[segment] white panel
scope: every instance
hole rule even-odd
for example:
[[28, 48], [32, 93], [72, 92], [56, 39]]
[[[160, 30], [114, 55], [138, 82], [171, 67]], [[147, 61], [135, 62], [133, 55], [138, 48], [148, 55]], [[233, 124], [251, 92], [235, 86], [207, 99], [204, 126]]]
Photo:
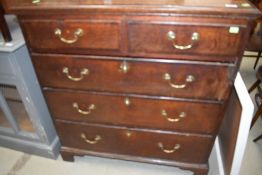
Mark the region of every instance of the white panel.
[[[231, 172], [230, 175], [239, 175], [242, 162], [247, 142], [248, 137], [254, 109], [254, 106], [248, 92], [241, 76], [238, 72], [234, 85], [242, 108], [242, 110], [239, 129], [236, 144], [235, 151], [233, 159]], [[221, 150], [219, 146], [218, 140], [217, 138], [212, 151], [212, 152], [209, 159], [210, 169], [210, 170], [208, 175], [224, 175], [224, 169], [220, 151]]]

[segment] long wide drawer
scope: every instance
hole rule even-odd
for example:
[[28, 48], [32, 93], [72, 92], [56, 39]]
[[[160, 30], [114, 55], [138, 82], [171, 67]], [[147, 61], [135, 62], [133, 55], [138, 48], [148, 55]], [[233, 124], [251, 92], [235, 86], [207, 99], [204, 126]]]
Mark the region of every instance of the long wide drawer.
[[92, 93], [56, 91], [45, 90], [44, 94], [48, 104], [50, 112], [55, 119], [92, 123], [98, 123], [120, 125], [135, 127], [155, 128], [159, 129], [180, 131], [193, 133], [210, 134], [216, 134], [222, 115], [222, 105], [217, 104], [205, 103], [187, 102], [170, 100], [152, 99], [132, 97], [122, 96], [104, 95]]
[[168, 133], [152, 131], [131, 130], [127, 128], [113, 128], [102, 126], [84, 125], [56, 122], [57, 129], [62, 145], [68, 147], [92, 151], [121, 154], [126, 155], [131, 155], [152, 158], [159, 160], [173, 160], [181, 162], [196, 163], [207, 163], [208, 159], [213, 143], [213, 138], [210, 137], [181, 134]]
[[232, 81], [231, 68], [226, 65], [202, 63], [200, 64], [185, 62], [167, 63], [151, 62], [114, 60], [88, 59], [86, 57], [74, 56], [59, 56], [55, 55], [51, 56], [38, 55], [32, 57], [37, 75], [42, 86], [61, 88], [65, 88], [87, 90], [104, 91], [122, 93], [127, 93], [144, 94], [162, 96], [168, 96], [186, 98], [218, 100], [224, 100], [228, 95]]

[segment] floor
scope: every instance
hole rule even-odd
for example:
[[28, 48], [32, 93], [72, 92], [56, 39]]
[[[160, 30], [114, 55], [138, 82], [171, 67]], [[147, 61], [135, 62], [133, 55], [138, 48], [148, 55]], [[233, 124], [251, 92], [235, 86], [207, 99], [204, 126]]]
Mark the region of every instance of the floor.
[[[173, 167], [159, 166], [148, 164], [139, 163], [115, 160], [91, 157], [87, 156], [82, 158], [76, 157], [75, 163], [65, 162], [59, 156], [58, 160], [52, 160], [15, 151], [0, 147], [0, 175], [73, 175], [121, 175], [127, 173], [130, 175], [143, 175], [147, 174], [154, 175], [189, 175], [193, 173], [189, 172], [186, 172]], [[262, 121], [260, 118], [259, 120], [251, 131], [250, 134], [246, 151], [240, 175], [262, 175], [262, 140], [256, 143], [252, 141], [257, 136], [262, 133]], [[244, 58], [241, 67], [240, 71], [248, 88], [255, 79], [255, 72], [252, 68], [254, 63], [254, 59]], [[254, 93], [250, 96], [253, 97]], [[262, 64], [262, 62], [258, 64]]]
[[[242, 166], [240, 175], [261, 175], [262, 173], [262, 140], [257, 141], [259, 142], [254, 143], [253, 140], [254, 139], [261, 134], [262, 134], [262, 120], [260, 117], [251, 130], [249, 135], [248, 142]], [[241, 64], [240, 71], [240, 72], [245, 83], [247, 87], [250, 87], [252, 83], [256, 80], [255, 71], [253, 68], [254, 62], [255, 62], [255, 58], [244, 58]], [[255, 91], [250, 94], [254, 104], [255, 104], [254, 97], [254, 96], [256, 92]], [[259, 67], [259, 65], [262, 65], [262, 60], [261, 58], [259, 63], [257, 67]], [[255, 111], [256, 109], [256, 104], [255, 106]]]

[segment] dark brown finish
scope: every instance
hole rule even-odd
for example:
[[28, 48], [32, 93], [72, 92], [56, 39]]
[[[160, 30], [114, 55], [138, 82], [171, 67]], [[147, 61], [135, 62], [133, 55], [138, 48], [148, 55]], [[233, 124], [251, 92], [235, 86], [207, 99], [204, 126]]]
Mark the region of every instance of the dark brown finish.
[[[127, 93], [144, 94], [164, 96], [184, 97], [196, 99], [196, 98], [214, 100], [223, 100], [227, 98], [232, 82], [230, 69], [234, 69], [225, 65], [215, 64], [197, 64], [184, 62], [168, 63], [149, 62], [133, 61], [125, 61], [129, 66], [129, 70], [126, 74], [120, 70], [120, 65], [126, 60], [120, 59], [117, 61], [112, 60], [90, 59], [78, 56], [39, 55], [32, 57], [33, 62], [41, 85], [49, 87], [64, 88], [101, 91], [105, 91], [121, 93]], [[82, 81], [75, 82], [67, 78], [66, 74], [62, 73], [64, 67], [68, 67], [72, 76], [79, 77], [82, 69], [85, 68], [89, 69], [89, 73]], [[169, 73], [171, 76], [171, 83], [180, 85], [182, 84], [186, 84], [186, 88], [178, 89], [174, 88], [169, 85], [169, 81], [164, 80], [163, 77], [165, 73]], [[188, 75], [193, 75], [196, 79], [191, 83], [187, 83], [186, 79]]]
[[256, 73], [256, 77], [257, 79], [251, 86], [248, 90], [249, 93], [251, 93], [254, 89], [258, 87], [262, 80], [262, 66], [260, 66], [257, 71]]
[[[195, 133], [210, 134], [216, 134], [221, 118], [221, 113], [222, 105], [216, 104], [189, 102], [170, 100], [152, 99], [132, 97], [123, 96], [107, 95], [77, 92], [57, 91], [51, 91], [49, 90], [44, 92], [51, 114], [56, 119], [89, 123], [98, 123], [129, 126], [136, 127], [157, 128], [163, 130], [172, 130]], [[80, 113], [72, 106], [75, 102], [79, 105], [79, 109], [86, 111], [89, 111], [90, 105], [94, 104], [95, 108], [90, 114], [86, 115]], [[161, 115], [162, 110], [166, 111], [168, 115], [167, 117], [171, 119], [178, 119], [181, 121], [171, 122], [165, 117]], [[130, 105], [126, 107], [125, 102], [127, 97], [130, 101]], [[187, 115], [183, 118], [179, 117], [183, 111]]]
[[[177, 1], [169, 0], [165, 1], [157, 0], [145, 1], [133, 0], [91, 1], [47, 0], [34, 3], [30, 0], [4, 0], [5, 11], [16, 13], [18, 17], [31, 53], [36, 72], [55, 122], [62, 142], [61, 154], [65, 160], [73, 161], [73, 155], [89, 155], [175, 166], [192, 171], [198, 175], [206, 175], [208, 171], [208, 158], [214, 142], [215, 137], [227, 107], [227, 103], [250, 29], [251, 20], [258, 16], [258, 12], [245, 0], [234, 1], [230, 0], [197, 0]], [[162, 108], [166, 110], [167, 115], [174, 117], [185, 111], [188, 115], [177, 123], [167, 123], [161, 115]], [[162, 142], [166, 152], [171, 152], [175, 145], [177, 150], [172, 154], [162, 153], [157, 142]], [[54, 33], [56, 28], [61, 28], [60, 39], [69, 41], [78, 40], [71, 43], [62, 43], [59, 38], [59, 32]], [[76, 112], [90, 112], [90, 118], [84, 118]], [[227, 115], [227, 129], [232, 126], [237, 127]], [[192, 42], [192, 32], [198, 32], [199, 40]], [[169, 31], [174, 31], [173, 41], [166, 39]], [[83, 28], [83, 36], [73, 33], [79, 28]], [[125, 106], [123, 101], [127, 96], [130, 101], [129, 106]], [[179, 47], [183, 52], [173, 48], [173, 44], [186, 47]], [[77, 101], [79, 110], [71, 105]], [[89, 109], [91, 103], [95, 103], [96, 106]], [[84, 141], [91, 143], [99, 143], [90, 145]], [[179, 141], [181, 148], [176, 145]], [[82, 132], [87, 135], [81, 137]], [[68, 79], [80, 80], [73, 81]]]
[[[262, 80], [262, 66], [259, 66], [257, 73], [256, 72], [257, 79], [254, 83], [249, 89], [248, 92], [250, 93], [255, 89], [259, 90], [258, 91], [255, 96], [255, 99], [258, 106], [257, 110], [254, 116], [253, 117], [250, 128], [252, 128], [255, 124], [258, 118], [261, 117], [262, 111], [262, 103], [261, 105], [262, 91], [260, 85], [260, 84]], [[262, 135], [259, 136], [252, 141], [256, 142], [262, 138]]]
[[[91, 19], [64, 19], [54, 20], [48, 19], [42, 20], [23, 20], [21, 24], [27, 37], [28, 43], [33, 51], [38, 52], [70, 53], [74, 53], [77, 54], [82, 53], [86, 53], [91, 54], [95, 52], [102, 54], [106, 54], [109, 50], [113, 52], [120, 50], [120, 20], [115, 18], [111, 19], [98, 19], [95, 18]], [[83, 33], [74, 43], [68, 44], [61, 41], [59, 37], [55, 35], [56, 29], [60, 29], [62, 33], [61, 32], [61, 37], [67, 40], [75, 39], [74, 32], [78, 29], [82, 29]], [[42, 33], [46, 35], [38, 35]]]
[[[259, 60], [262, 55], [261, 56], [262, 52], [262, 29], [261, 27], [257, 29], [251, 36], [246, 46], [246, 50], [249, 51], [255, 52], [258, 54], [254, 55], [245, 55], [243, 56], [250, 57], [255, 57], [256, 59], [255, 63], [253, 68], [255, 69]], [[261, 23], [260, 25], [262, 26], [262, 22], [259, 23]]]
[[[254, 66], [254, 70], [255, 69], [260, 58], [262, 53], [262, 16], [259, 17], [261, 18], [256, 19], [256, 22], [253, 29], [252, 30], [252, 34], [248, 42], [247, 43], [246, 50], [250, 51], [257, 52], [257, 54], [256, 56], [252, 55], [246, 55], [244, 56], [251, 57], [255, 57], [256, 59]], [[251, 0], [252, 3], [261, 11], [262, 11], [262, 1], [260, 0]]]
[[[42, 15], [58, 13], [61, 14], [77, 14], [96, 13], [100, 12], [105, 13], [133, 13], [137, 14], [142, 13], [158, 13], [158, 15], [170, 13], [171, 14], [176, 14], [183, 15], [181, 14], [206, 15], [211, 15], [224, 16], [228, 18], [245, 17], [255, 18], [259, 15], [259, 11], [255, 9], [248, 1], [244, 0], [222, 0], [224, 1], [216, 0], [209, 1], [203, 0], [199, 1], [193, 0], [182, 1], [166, 0], [164, 2], [161, 0], [134, 0], [130, 1], [122, 0], [112, 0], [109, 2], [102, 0], [97, 0], [93, 1], [87, 0], [76, 1], [66, 0], [46, 0], [43, 2], [36, 4], [32, 4], [32, 0], [3, 0], [3, 2], [7, 11], [21, 15], [22, 14], [37, 14]], [[240, 5], [247, 2], [250, 6], [246, 7]], [[226, 6], [226, 4], [233, 5], [230, 7]]]
[[241, 105], [236, 92], [234, 88], [230, 97], [227, 105], [228, 107], [225, 114], [226, 114], [222, 123], [221, 126], [218, 136], [219, 141], [221, 150], [221, 155], [223, 159], [224, 168], [225, 172], [225, 175], [230, 175], [231, 169], [231, 167], [233, 160], [235, 148], [237, 138], [238, 130], [240, 122], [242, 109]]
[[[113, 128], [102, 126], [84, 125], [64, 123], [56, 122], [57, 130], [60, 136], [60, 139], [63, 145], [67, 147], [76, 148], [85, 150], [85, 149], [97, 152], [107, 152], [116, 154], [131, 155], [156, 159], [162, 160], [160, 159], [175, 160], [181, 162], [196, 163], [203, 164], [207, 163], [208, 157], [212, 147], [213, 138], [205, 136], [203, 137], [191, 135], [170, 133], [158, 132], [149, 130], [143, 131], [135, 130], [128, 128]], [[166, 154], [159, 148], [158, 143], [163, 143], [164, 149], [171, 150], [175, 147], [176, 144], [180, 144], [181, 148], [173, 153]], [[100, 140], [95, 144], [90, 144], [85, 142], [83, 138], [81, 138], [81, 134], [85, 134], [87, 139], [92, 140], [98, 136], [101, 136], [101, 140]]]
[[[228, 25], [204, 23], [203, 21], [198, 21], [195, 19], [194, 21], [184, 22], [177, 21], [172, 24], [168, 24], [163, 21], [152, 21], [148, 22], [144, 21], [128, 21], [129, 37], [129, 46], [130, 52], [139, 53], [143, 53], [147, 55], [162, 54], [168, 54], [170, 55], [179, 54], [212, 55], [232, 56], [237, 54], [242, 44], [241, 40], [246, 29], [241, 27], [238, 34], [233, 34], [229, 33], [229, 29]], [[173, 47], [174, 43], [180, 46], [192, 45], [192, 48], [184, 50], [180, 50]], [[169, 40], [167, 35], [170, 30], [176, 34], [176, 38], [173, 40]], [[192, 34], [196, 31], [199, 35], [199, 40], [194, 42], [191, 40]]]
[[86, 155], [93, 156], [105, 157], [113, 159], [119, 159], [124, 160], [141, 162], [146, 163], [152, 163], [161, 165], [176, 166], [181, 168], [182, 169], [193, 171], [195, 174], [196, 175], [206, 175], [208, 172], [208, 166], [205, 164], [198, 164], [184, 163], [173, 161], [167, 160], [155, 161], [152, 159], [144, 157], [133, 156], [117, 154], [110, 153], [96, 152], [88, 150], [84, 150], [73, 148], [71, 148], [63, 146], [61, 149], [62, 154], [66, 153], [67, 154], [71, 156], [75, 156], [74, 155], [78, 156], [82, 156]]
[[[250, 93], [255, 89], [259, 90], [257, 91], [259, 92], [255, 95], [256, 101], [258, 97], [258, 101], [260, 99], [260, 101], [261, 101], [262, 95], [262, 91], [260, 85], [260, 84], [262, 80], [262, 67], [261, 65], [258, 69], [257, 73], [256, 74], [257, 79], [249, 89], [248, 92]], [[262, 102], [258, 102], [258, 108], [254, 115], [251, 123], [251, 127], [249, 128], [252, 128], [259, 117], [261, 116], [262, 112], [262, 104], [260, 103]]]
[[196, 169], [198, 170], [194, 170], [194, 175], [204, 175], [208, 174], [208, 169]]
[[[257, 111], [256, 111], [254, 116], [253, 117], [251, 124], [251, 127], [249, 128], [252, 128], [256, 122], [259, 117], [261, 116], [262, 112], [262, 103], [261, 105], [262, 91], [260, 85], [260, 84], [262, 80], [262, 67], [261, 65], [258, 69], [257, 74], [256, 72], [257, 79], [254, 83], [249, 89], [249, 93], [250, 93], [255, 89], [259, 90], [258, 91], [255, 96], [255, 99], [257, 103], [258, 107]], [[259, 136], [252, 141], [256, 142], [262, 138], [262, 135]]]
[[261, 80], [257, 79], [252, 85], [249, 89], [248, 92], [251, 93], [256, 87], [257, 89], [257, 87], [261, 82]]
[[4, 16], [5, 13], [3, 7], [2, 8], [2, 4], [0, 1], [0, 29], [2, 34], [5, 41], [5, 42], [9, 42], [12, 41], [12, 38], [7, 24]]
[[74, 162], [74, 158], [73, 154], [62, 150], [60, 150], [60, 154], [61, 154], [63, 160], [65, 161]]
[[260, 106], [262, 105], [258, 106], [258, 109], [253, 117], [250, 128], [252, 128], [256, 122], [259, 117], [261, 116], [262, 112], [262, 106]]
[[[167, 58], [207, 61], [213, 61], [234, 62], [237, 58], [234, 56], [241, 51], [242, 42], [247, 29], [246, 26], [247, 21], [239, 19], [232, 21], [221, 19], [200, 18], [178, 17], [153, 17], [148, 16], [140, 17], [129, 17], [102, 15], [97, 16], [93, 15], [87, 16], [72, 16], [65, 18], [62, 16], [43, 20], [42, 18], [21, 20], [21, 25], [23, 26], [26, 37], [31, 48], [35, 52], [40, 52], [78, 54], [89, 54], [102, 55], [138, 57], [160, 58], [163, 59]], [[69, 40], [74, 38], [74, 32], [78, 29], [83, 29], [83, 35], [78, 37], [77, 41], [70, 44], [66, 44], [60, 41], [59, 37], [54, 34], [57, 28], [61, 29], [62, 37]], [[199, 36], [199, 40], [194, 42], [191, 49], [180, 50], [173, 47], [173, 43], [180, 45], [187, 45], [192, 44], [191, 38], [193, 32], [198, 32]], [[176, 33], [176, 37], [175, 41], [168, 39], [167, 34], [170, 30]], [[229, 25], [240, 27], [238, 33], [229, 33], [230, 28]], [[39, 35], [39, 33], [45, 33], [45, 35]], [[172, 23], [167, 23], [170, 21], [176, 21]], [[228, 56], [226, 57], [218, 57], [220, 56]]]
[[[232, 25], [241, 27], [239, 33], [235, 34], [230, 34], [228, 25], [229, 21], [204, 19], [202, 18], [191, 20], [187, 17], [179, 18], [172, 17], [158, 18], [147, 17], [146, 21], [139, 18], [128, 18], [123, 22], [124, 19], [120, 16], [88, 17], [87, 19], [82, 16], [75, 19], [68, 19], [58, 18], [46, 20], [23, 20], [21, 25], [25, 25], [24, 29], [31, 47], [35, 52], [44, 52], [46, 51], [56, 53], [94, 54], [101, 55], [122, 55], [124, 51], [120, 49], [120, 40], [125, 39], [120, 34], [121, 32], [128, 36], [128, 42], [121, 42], [123, 46], [129, 45], [128, 56], [137, 56], [163, 58], [169, 57], [176, 58], [180, 55], [189, 55], [193, 54], [219, 56], [229, 56], [224, 61], [236, 61], [234, 55], [239, 52], [243, 36], [245, 32], [246, 28], [242, 27], [246, 23], [242, 20], [236, 20]], [[167, 33], [173, 30], [176, 34], [176, 42], [180, 45], [187, 45], [192, 43], [191, 36], [193, 32], [198, 32], [200, 38], [192, 48], [187, 50], [181, 50], [173, 48], [173, 42], [167, 38]], [[65, 32], [61, 35], [65, 38], [69, 39], [73, 37], [73, 32], [79, 28], [83, 29], [83, 36], [79, 37], [79, 40], [72, 44], [66, 44], [60, 41], [58, 37], [54, 34], [55, 28], [59, 28]], [[127, 23], [127, 31], [120, 27], [121, 23]], [[194, 58], [201, 60], [209, 60], [214, 61], [215, 58]], [[173, 21], [177, 21], [173, 24], [166, 24], [167, 21]], [[41, 37], [38, 36], [39, 33], [46, 33]], [[56, 47], [52, 47], [55, 43]], [[143, 35], [144, 32], [148, 35]], [[186, 34], [184, 31], [188, 31]], [[37, 39], [35, 39], [37, 34]]]
[[252, 141], [256, 142], [261, 139], [262, 139], [262, 135], [259, 136]]

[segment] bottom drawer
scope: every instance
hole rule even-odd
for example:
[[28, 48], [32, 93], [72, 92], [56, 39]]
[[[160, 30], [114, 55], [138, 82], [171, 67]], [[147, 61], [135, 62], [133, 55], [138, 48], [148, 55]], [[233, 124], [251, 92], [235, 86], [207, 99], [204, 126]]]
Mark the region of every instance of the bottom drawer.
[[114, 127], [112, 128], [107, 126], [95, 125], [82, 125], [70, 123], [56, 122], [57, 130], [63, 146], [68, 147], [98, 152], [118, 154], [136, 156], [149, 158], [163, 160], [172, 160], [180, 162], [193, 163], [207, 163], [208, 159], [213, 143], [213, 137], [205, 136], [199, 136], [187, 134], [164, 132], [151, 130], [133, 129]]

